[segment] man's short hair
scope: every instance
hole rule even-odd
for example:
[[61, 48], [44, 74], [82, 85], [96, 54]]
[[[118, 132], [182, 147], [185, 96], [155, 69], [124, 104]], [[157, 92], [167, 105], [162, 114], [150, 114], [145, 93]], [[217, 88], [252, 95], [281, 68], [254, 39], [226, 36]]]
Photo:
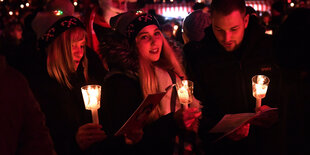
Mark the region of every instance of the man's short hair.
[[241, 14], [245, 14], [246, 10], [245, 0], [212, 0], [211, 7], [211, 13], [213, 14], [215, 10], [217, 13], [221, 13], [225, 15], [229, 15], [231, 13], [236, 10], [240, 11]]

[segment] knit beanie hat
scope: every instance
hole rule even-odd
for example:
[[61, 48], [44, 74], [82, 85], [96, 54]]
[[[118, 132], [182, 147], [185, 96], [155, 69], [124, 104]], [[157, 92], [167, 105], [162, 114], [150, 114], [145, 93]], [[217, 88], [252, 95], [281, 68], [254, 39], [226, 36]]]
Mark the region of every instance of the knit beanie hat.
[[70, 0], [52, 0], [46, 5], [46, 9], [42, 12], [38, 12], [34, 19], [33, 20], [31, 25], [37, 36], [37, 39], [39, 39], [43, 34], [47, 32], [50, 27], [57, 21], [62, 18], [68, 16], [73, 16], [74, 12], [74, 7]]
[[83, 24], [78, 18], [71, 16], [67, 16], [62, 18], [57, 21], [51, 26], [49, 28], [39, 39], [39, 47], [42, 48], [46, 47], [56, 38], [61, 34], [67, 30], [76, 27], [80, 27], [84, 29], [85, 29], [84, 25]]
[[199, 41], [203, 38], [205, 34], [204, 29], [210, 25], [211, 24], [210, 15], [207, 13], [205, 13], [201, 10], [197, 10], [193, 12], [186, 17], [183, 23], [183, 33], [188, 37], [190, 41]]
[[118, 32], [125, 36], [130, 40], [132, 40], [136, 37], [140, 30], [149, 25], [155, 25], [158, 27], [160, 27], [158, 22], [156, 19], [156, 18], [149, 14], [147, 14], [142, 11], [128, 11], [130, 12], [123, 13], [113, 17], [110, 20], [110, 24], [112, 28], [113, 29]]

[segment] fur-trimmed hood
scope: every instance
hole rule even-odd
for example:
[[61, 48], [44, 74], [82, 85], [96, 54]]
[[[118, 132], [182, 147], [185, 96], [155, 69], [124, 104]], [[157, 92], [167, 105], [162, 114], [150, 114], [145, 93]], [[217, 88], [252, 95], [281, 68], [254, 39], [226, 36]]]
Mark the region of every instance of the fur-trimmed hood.
[[139, 67], [138, 57], [138, 53], [135, 51], [135, 47], [130, 46], [130, 44], [127, 39], [122, 35], [116, 32], [112, 34], [108, 38], [106, 42], [100, 44], [100, 51], [103, 56], [104, 61], [106, 61], [109, 68], [111, 70], [115, 69], [123, 71], [130, 71], [137, 72]]

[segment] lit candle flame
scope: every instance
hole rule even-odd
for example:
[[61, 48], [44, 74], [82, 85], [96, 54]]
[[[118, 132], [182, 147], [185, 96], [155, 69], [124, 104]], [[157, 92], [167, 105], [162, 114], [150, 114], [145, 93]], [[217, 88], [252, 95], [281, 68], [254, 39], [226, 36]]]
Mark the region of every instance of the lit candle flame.
[[82, 94], [84, 99], [85, 107], [88, 110], [99, 109], [100, 107], [100, 101], [101, 91], [101, 87], [98, 85], [87, 85], [89, 86], [82, 87]]
[[179, 102], [182, 103], [191, 103], [192, 101], [192, 88], [190, 88], [187, 80], [183, 80], [182, 82], [182, 86], [179, 87], [177, 91], [178, 92]]
[[189, 99], [189, 96], [187, 88], [183, 87], [182, 87], [178, 90], [179, 100], [181, 103], [187, 103]]
[[90, 110], [91, 110], [92, 114], [92, 117], [93, 123], [98, 124], [99, 124], [98, 111], [98, 110], [100, 107], [101, 90], [101, 86], [99, 85], [86, 85], [88, 86], [84, 86], [81, 88], [83, 99], [84, 99], [85, 109]]
[[260, 75], [258, 75], [257, 78], [257, 83], [254, 83], [253, 92], [253, 96], [256, 98], [261, 99], [265, 97], [266, 95], [267, 90], [268, 86], [268, 82], [266, 85], [265, 81], [267, 77]]

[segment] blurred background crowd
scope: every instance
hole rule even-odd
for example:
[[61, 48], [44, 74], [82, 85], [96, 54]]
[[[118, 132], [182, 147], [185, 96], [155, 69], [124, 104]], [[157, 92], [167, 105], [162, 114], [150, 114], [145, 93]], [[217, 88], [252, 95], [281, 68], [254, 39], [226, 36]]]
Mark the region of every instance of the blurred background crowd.
[[[127, 10], [132, 10], [141, 9], [156, 16], [159, 22], [162, 26], [163, 31], [168, 38], [177, 42], [177, 46], [184, 43], [181, 33], [182, 33], [182, 25], [185, 17], [195, 10], [201, 9], [203, 8], [205, 13], [208, 13], [210, 4], [213, 0], [131, 0], [127, 2]], [[43, 10], [49, 0], [0, 0], [0, 34], [2, 38], [10, 39], [9, 43], [17, 45], [23, 38], [23, 31], [27, 26], [27, 22], [31, 21], [31, 15]], [[247, 0], [246, 5], [251, 7], [251, 12], [256, 15], [258, 22], [266, 28], [266, 33], [272, 33], [271, 29], [276, 29], [284, 19], [286, 14], [295, 8], [310, 7], [310, 0]], [[74, 6], [74, 15], [86, 23], [87, 23], [86, 18], [87, 19], [92, 9], [98, 5], [98, 0], [71, 0]], [[119, 1], [120, 5], [125, 2]]]
[[[227, 86], [223, 83], [233, 84], [240, 82], [237, 78], [229, 78], [234, 82], [221, 81], [219, 72], [224, 70], [236, 75], [230, 68], [240, 69], [240, 78], [250, 65], [242, 65], [229, 60], [224, 69], [210, 68], [210, 64], [202, 65], [207, 59], [203, 57], [209, 54], [213, 58], [212, 51], [223, 50], [217, 37], [222, 35], [229, 39], [217, 25], [213, 28], [210, 21], [228, 24], [214, 15], [226, 17], [222, 14], [210, 11], [212, 0], [23, 0], [0, 0], [0, 82], [11, 88], [10, 93], [4, 86], [0, 91], [0, 103], [12, 109], [0, 108], [0, 114], [5, 115], [0, 120], [6, 123], [12, 123], [9, 114], [1, 111], [14, 111], [13, 99], [17, 105], [31, 103], [20, 106], [19, 120], [21, 125], [15, 123], [5, 126], [10, 129], [16, 129], [21, 126], [27, 130], [16, 130], [16, 134], [29, 135], [16, 140], [15, 145], [10, 135], [0, 129], [1, 136], [7, 139], [0, 138], [0, 153], [9, 139], [15, 147], [10, 147], [13, 153], [17, 145], [34, 137], [37, 145], [46, 143], [48, 148], [40, 150], [54, 154], [53, 146], [58, 154], [81, 154], [88, 149], [96, 149], [95, 154], [104, 154], [108, 150], [124, 152], [140, 140], [142, 145], [136, 146], [147, 153], [160, 154], [166, 151], [179, 152], [175, 144], [168, 142], [178, 142], [186, 147], [184, 139], [196, 144], [196, 139], [186, 139], [187, 133], [182, 130], [194, 130], [189, 137], [196, 137], [198, 123], [197, 121], [201, 114], [196, 106], [183, 111], [176, 97], [175, 90], [167, 89], [178, 80], [199, 78], [205, 74], [210, 83], [206, 88], [211, 90], [210, 85], [218, 89], [219, 94], [225, 96], [224, 104], [230, 104], [232, 98], [237, 99], [230, 93], [222, 93]], [[306, 127], [309, 96], [309, 61], [307, 56], [309, 36], [309, 16], [310, 0], [247, 0], [243, 3], [245, 13], [242, 22], [246, 23], [242, 30], [242, 35], [236, 38], [245, 40], [231, 57], [243, 60], [241, 51], [246, 47], [253, 46], [247, 53], [254, 58], [249, 59], [246, 64], [257, 63], [253, 61], [258, 56], [265, 61], [270, 61], [269, 57], [276, 55], [278, 60], [275, 69], [284, 69], [283, 79], [273, 77], [274, 87], [278, 81], [285, 89], [268, 90], [282, 95], [280, 115], [284, 134], [283, 145], [289, 148], [276, 150], [281, 154], [294, 154], [296, 145], [305, 154]], [[137, 132], [124, 135], [126, 140], [112, 139], [114, 130], [119, 128], [129, 117], [148, 94], [160, 92], [169, 91], [169, 96], [163, 99], [162, 103], [169, 106], [157, 106], [148, 121], [153, 125], [147, 126], [142, 141]], [[94, 83], [105, 86], [104, 110], [99, 110], [100, 125], [90, 123], [90, 111], [85, 110], [80, 90], [81, 86]], [[256, 32], [269, 39], [260, 38], [254, 33], [250, 35], [250, 29], [245, 28], [254, 26]], [[276, 71], [270, 67], [260, 63], [262, 72]], [[217, 91], [213, 90], [196, 98], [202, 102], [201, 96], [205, 97]], [[23, 74], [7, 70], [6, 63]], [[195, 65], [197, 59], [200, 64], [188, 70], [189, 61]], [[201, 74], [200, 66], [211, 72]], [[232, 47], [232, 42], [224, 42], [224, 47]], [[237, 96], [241, 94], [233, 87], [229, 87]], [[229, 34], [236, 34], [234, 28], [229, 27]], [[254, 109], [241, 111], [237, 108], [237, 112], [255, 112]], [[208, 73], [212, 76], [217, 82], [211, 82]], [[210, 60], [213, 64], [217, 60], [225, 60], [220, 58]], [[202, 87], [203, 83], [195, 85], [195, 89]], [[242, 94], [250, 98], [249, 102], [254, 99], [251, 95]], [[163, 149], [158, 151], [154, 145], [159, 145]], [[33, 129], [41, 129], [40, 136]], [[222, 83], [222, 89], [213, 85]], [[273, 142], [265, 139], [267, 146]], [[249, 34], [250, 37], [243, 37], [243, 33]], [[180, 139], [175, 138], [177, 133], [181, 135]], [[236, 103], [246, 101], [239, 98]], [[190, 146], [191, 153], [196, 146]], [[245, 44], [249, 39], [254, 43]], [[18, 98], [18, 93], [26, 95]], [[18, 92], [21, 88], [27, 91]], [[134, 139], [127, 138], [132, 134]], [[217, 100], [223, 99], [215, 95]], [[48, 130], [44, 124], [46, 119]], [[102, 141], [101, 145], [93, 145]], [[203, 50], [204, 45], [210, 46]], [[268, 150], [271, 145], [266, 147], [266, 153]], [[213, 31], [218, 34], [213, 37]], [[30, 99], [25, 103], [24, 98]], [[116, 148], [122, 146], [124, 150]], [[192, 59], [197, 54], [202, 54]], [[226, 152], [230, 150], [219, 150]]]

